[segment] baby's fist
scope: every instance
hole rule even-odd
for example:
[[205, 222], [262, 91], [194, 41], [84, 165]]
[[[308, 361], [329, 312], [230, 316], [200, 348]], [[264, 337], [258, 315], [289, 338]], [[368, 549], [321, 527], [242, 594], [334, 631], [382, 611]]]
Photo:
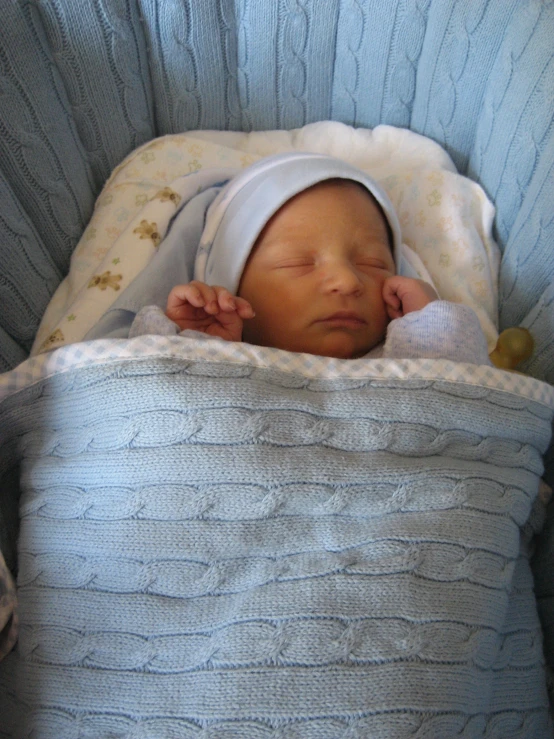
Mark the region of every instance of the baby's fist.
[[166, 315], [179, 326], [181, 331], [190, 329], [199, 331], [231, 341], [240, 341], [242, 337], [243, 320], [255, 316], [250, 303], [242, 298], [233, 295], [226, 289], [220, 286], [210, 286], [199, 281], [193, 281], [187, 284], [175, 286], [171, 291], [168, 298], [166, 310]]
[[420, 310], [433, 301], [438, 300], [438, 296], [435, 290], [426, 282], [417, 279], [396, 275], [385, 280], [383, 287], [383, 297], [389, 318], [396, 319], [415, 311]]

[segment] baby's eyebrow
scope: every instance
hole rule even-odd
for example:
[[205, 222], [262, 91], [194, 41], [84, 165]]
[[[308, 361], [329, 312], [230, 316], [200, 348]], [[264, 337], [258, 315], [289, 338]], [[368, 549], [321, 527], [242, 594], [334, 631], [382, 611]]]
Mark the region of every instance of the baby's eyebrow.
[[355, 249], [362, 252], [367, 252], [377, 250], [383, 247], [383, 245], [390, 250], [391, 246], [390, 239], [386, 237], [385, 241], [380, 234], [373, 233], [356, 239], [354, 246]]
[[263, 242], [264, 248], [273, 249], [286, 248], [295, 251], [299, 251], [307, 248], [311, 245], [303, 242], [299, 243], [297, 238], [292, 235], [283, 237], [273, 238]]

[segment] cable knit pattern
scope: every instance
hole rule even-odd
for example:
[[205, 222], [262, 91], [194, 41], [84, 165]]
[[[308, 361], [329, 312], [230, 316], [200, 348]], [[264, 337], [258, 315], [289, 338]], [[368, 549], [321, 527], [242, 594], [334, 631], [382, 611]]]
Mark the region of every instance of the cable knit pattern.
[[[0, 303], [2, 307], [5, 328], [11, 336], [16, 338], [23, 347], [30, 350], [34, 337], [34, 325], [41, 317], [50, 299], [52, 289], [57, 286], [61, 273], [50, 257], [27, 214], [22, 211], [19, 201], [10, 188], [9, 184], [0, 170], [0, 188], [3, 194], [5, 203], [9, 206], [0, 216], [0, 238], [13, 247], [3, 255], [3, 268], [7, 271], [0, 281]], [[32, 291], [23, 290], [23, 286], [32, 281], [37, 285]], [[11, 367], [5, 366], [1, 371], [7, 371]]]
[[416, 81], [418, 61], [422, 52], [427, 23], [430, 0], [413, 0], [405, 5], [404, 15], [400, 15], [400, 7], [398, 10], [391, 47], [391, 60], [388, 66], [387, 80], [385, 84], [383, 106], [385, 119], [392, 125], [410, 128], [411, 113], [416, 89]]
[[[18, 211], [3, 196], [3, 206], [14, 220], [21, 220], [22, 212], [31, 221], [44, 245], [37, 245], [35, 259], [40, 264], [44, 263], [43, 252], [47, 250], [60, 273], [65, 272], [71, 251], [83, 230], [93, 205], [89, 171], [68, 110], [69, 106], [57, 77], [52, 75], [48, 50], [36, 11], [30, 3], [10, 3], [2, 10], [5, 14], [0, 33], [0, 76], [1, 80], [0, 149], [3, 174], [13, 193], [19, 200]], [[9, 240], [4, 245], [4, 250], [13, 246]]]
[[[554, 229], [553, 209], [542, 206], [552, 195], [554, 188], [554, 130], [552, 124], [552, 105], [545, 104], [554, 88], [554, 61], [551, 41], [554, 30], [554, 2], [518, 4], [490, 76], [488, 95], [484, 98], [483, 114], [478, 126], [470, 173], [480, 179], [497, 206], [496, 225], [501, 243], [506, 245], [501, 270], [499, 301], [502, 326], [518, 325], [532, 308], [538, 297], [554, 280], [554, 268], [550, 258]], [[514, 109], [520, 110], [519, 116], [513, 114]]]
[[[433, 138], [444, 142], [459, 169], [465, 172], [468, 161], [468, 153], [473, 143], [475, 123], [478, 119], [484, 89], [502, 37], [498, 32], [498, 23], [506, 24], [510, 17], [510, 3], [503, 5], [505, 14], [502, 21], [498, 15], [499, 8], [487, 0], [476, 0], [470, 4], [443, 3], [440, 11], [433, 14], [429, 27], [434, 43], [435, 57], [427, 53], [423, 55], [418, 70], [419, 74], [423, 74], [422, 87], [415, 99], [411, 127]], [[481, 68], [477, 75], [475, 64]]]
[[359, 94], [360, 74], [358, 57], [365, 28], [365, 18], [364, 9], [359, 0], [346, 0], [341, 6], [341, 13], [339, 17], [339, 26], [337, 38], [337, 56], [335, 66], [335, 78], [333, 106], [333, 117], [345, 123], [355, 125], [358, 119], [357, 102]]
[[291, 121], [300, 120], [306, 120], [306, 93], [307, 73], [304, 55], [306, 48], [309, 29], [309, 20], [306, 0], [283, 0], [285, 14], [281, 32], [282, 65], [278, 83], [279, 97], [278, 122], [280, 128], [291, 128]]
[[[230, 117], [228, 123], [231, 130], [250, 130], [247, 121], [243, 123], [242, 110], [248, 107], [248, 79], [242, 71], [241, 79], [243, 95], [241, 101], [239, 86], [239, 45], [242, 41], [241, 57], [247, 55], [247, 40], [244, 31], [244, 18], [239, 19], [235, 18], [236, 6], [224, 0], [220, 0], [219, 11], [221, 18], [223, 37], [223, 58], [225, 66], [225, 102]], [[244, 3], [240, 8], [244, 14]]]
[[[73, 427], [62, 425], [56, 401], [63, 387], [52, 380], [28, 397], [23, 531], [26, 537], [23, 603], [27, 614], [43, 614], [44, 622], [27, 620], [21, 640], [23, 698], [34, 704], [24, 736], [37, 726], [50, 736], [236, 737], [236, 711], [257, 697], [259, 710], [241, 718], [241, 735], [283, 739], [370, 736], [544, 737], [548, 731], [543, 703], [532, 703], [545, 687], [536, 649], [540, 639], [527, 555], [517, 558], [516, 548], [489, 551], [460, 541], [432, 543], [422, 555], [414, 538], [388, 538], [370, 555], [374, 540], [354, 541], [350, 551], [341, 551], [332, 534], [332, 522], [422, 515], [416, 504], [422, 497], [439, 511], [440, 500], [477, 522], [497, 520], [516, 531], [528, 514], [540, 461], [536, 435], [523, 442], [481, 415], [470, 425], [479, 403], [467, 406], [467, 416], [440, 429], [434, 418], [393, 421], [389, 415], [361, 415], [359, 434], [349, 431], [351, 418], [330, 414], [320, 384], [302, 383], [288, 389], [311, 399], [300, 405], [254, 407], [243, 399], [211, 410], [164, 400], [147, 384], [142, 395], [155, 403], [145, 408], [130, 389], [127, 409], [104, 426], [94, 408]], [[201, 128], [252, 130], [299, 127], [315, 120], [333, 119], [371, 128], [381, 122], [408, 127], [443, 144], [461, 171], [479, 181], [496, 205], [496, 237], [504, 253], [500, 276], [500, 326], [524, 324], [534, 332], [537, 349], [524, 370], [554, 382], [552, 287], [554, 159], [551, 94], [554, 83], [554, 0], [443, 0], [321, 0], [235, 0], [20, 0], [3, 4], [0, 31], [0, 370], [10, 369], [25, 358], [45, 305], [63, 276], [108, 172], [139, 143], [161, 134]], [[121, 593], [93, 540], [104, 531], [160, 526], [157, 542], [164, 542], [164, 525], [175, 518], [179, 526], [309, 520], [312, 513], [331, 527], [317, 550], [238, 553], [231, 569], [229, 556], [182, 557], [179, 549], [158, 568], [140, 550], [110, 552], [120, 564], [120, 584], [145, 590]], [[428, 619], [398, 609], [371, 619], [366, 609], [323, 609], [320, 626], [284, 598], [282, 614], [242, 611], [249, 577], [264, 592], [289, 590], [320, 605], [318, 586], [327, 582], [339, 588], [336, 603], [355, 603], [363, 583], [410, 582], [424, 607], [434, 587], [446, 587], [459, 606], [470, 593], [489, 594], [515, 628], [505, 630], [500, 622]], [[174, 695], [189, 696], [192, 676], [198, 674], [206, 706], [186, 704], [187, 716], [176, 716], [166, 681], [148, 705], [132, 706], [106, 656], [108, 632], [119, 638], [122, 674], [132, 676], [138, 696], [155, 673], [160, 680], [182, 680]], [[553, 623], [551, 516], [535, 561], [544, 623]], [[448, 459], [448, 468], [435, 469], [432, 487], [380, 465], [384, 458], [410, 461]], [[85, 372], [68, 377], [69, 418], [85, 397], [105, 403]], [[389, 689], [410, 697], [409, 685], [397, 680], [398, 663], [417, 674], [420, 693], [387, 714], [382, 709]], [[199, 620], [184, 634], [182, 604], [208, 602], [221, 609], [214, 623]], [[229, 459], [225, 481], [206, 463], [203, 479], [182, 479], [182, 458], [192, 472], [208, 449], [214, 460]], [[15, 538], [17, 499], [7, 494], [0, 501], [1, 543]], [[316, 465], [314, 481], [287, 479], [313, 452], [317, 461], [333, 459], [332, 481]], [[303, 668], [317, 671], [313, 713], [296, 709], [306, 698], [295, 677]], [[17, 455], [13, 444], [1, 448], [2, 489], [15, 490]], [[369, 482], [378, 495], [366, 496], [368, 482], [355, 479], [365, 455], [378, 455], [380, 477]], [[327, 695], [348, 695], [342, 668], [346, 665], [357, 688], [341, 714], [323, 705]], [[423, 698], [432, 694], [440, 673], [440, 685], [458, 701], [440, 713]], [[546, 435], [544, 417], [515, 407], [509, 428], [518, 430], [519, 418]], [[411, 660], [382, 662], [374, 629], [397, 656], [404, 638]], [[67, 532], [82, 525], [92, 549], [63, 550]], [[267, 697], [271, 691], [292, 701], [286, 722], [271, 714]], [[259, 466], [250, 481], [241, 480], [239, 458], [248, 449]], [[464, 664], [444, 665], [432, 649], [445, 641]], [[435, 384], [419, 391], [449, 404], [463, 402]], [[74, 711], [84, 674], [92, 710]], [[497, 397], [482, 402], [495, 419], [508, 413]], [[12, 687], [4, 692], [4, 718], [17, 715]], [[124, 614], [136, 613], [140, 627], [114, 623], [121, 607]], [[217, 694], [227, 701], [228, 713], [207, 715]], [[51, 439], [39, 434], [39, 410], [53, 425]], [[147, 473], [163, 463], [169, 475], [160, 486]], [[447, 581], [432, 579], [441, 548]], [[368, 590], [371, 603], [385, 603], [390, 590]], [[366, 670], [375, 671], [376, 695], [367, 696]], [[261, 675], [281, 676], [260, 696]], [[289, 455], [292, 467], [279, 465], [270, 450]], [[218, 422], [228, 426], [227, 446], [217, 434]], [[436, 668], [432, 686], [423, 677], [428, 664]], [[547, 654], [552, 665], [552, 628], [547, 629]], [[254, 371], [242, 379], [268, 387]], [[552, 449], [547, 456], [549, 480], [554, 479]], [[114, 706], [100, 706], [104, 694], [113, 696]], [[156, 631], [167, 621], [173, 632]], [[368, 384], [359, 393], [379, 392]]]
[[[70, 4], [56, 0], [41, 0], [40, 9], [52, 59], [67, 94], [73, 118], [95, 179], [96, 190], [100, 188], [112, 170], [128, 152], [130, 146], [134, 148], [153, 137], [152, 118], [144, 43], [137, 33], [139, 26], [135, 3], [130, 0], [91, 0]], [[74, 31], [83, 15], [90, 17], [90, 25], [81, 25], [79, 43], [75, 43]], [[96, 84], [102, 75], [103, 85]]]
[[544, 292], [534, 308], [526, 317], [522, 323], [531, 333], [535, 342], [535, 349], [531, 358], [524, 363], [522, 369], [529, 374], [539, 376], [550, 384], [554, 384], [554, 343], [552, 339], [554, 332], [554, 281]]
[[207, 128], [219, 129], [228, 127], [231, 113], [226, 95], [229, 91], [228, 84], [224, 78], [225, 60], [229, 61], [229, 39], [228, 28], [230, 8], [221, 16], [219, 0], [213, 0], [208, 3], [199, 3], [192, 0], [169, 0], [165, 3], [154, 0], [141, 0], [141, 9], [150, 57], [150, 67], [156, 114], [157, 134], [161, 134]]
[[542, 468], [541, 457], [549, 441], [552, 410], [539, 402], [498, 390], [441, 381], [312, 378], [246, 365], [150, 357], [62, 372], [5, 399], [0, 410], [5, 465], [21, 458], [22, 484], [18, 593], [21, 628], [18, 650], [0, 664], [2, 728], [16, 737], [146, 736], [343, 737], [544, 737], [550, 730], [541, 637], [525, 540]]

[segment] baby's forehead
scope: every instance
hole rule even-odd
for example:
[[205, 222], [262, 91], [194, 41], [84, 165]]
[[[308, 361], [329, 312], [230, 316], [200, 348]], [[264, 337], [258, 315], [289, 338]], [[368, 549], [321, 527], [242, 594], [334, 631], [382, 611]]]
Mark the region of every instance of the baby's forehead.
[[294, 197], [306, 192], [312, 192], [316, 194], [335, 189], [339, 190], [350, 189], [358, 191], [364, 194], [371, 201], [376, 202], [376, 201], [372, 193], [360, 182], [356, 180], [345, 178], [336, 178], [324, 179], [298, 192]]
[[334, 203], [334, 193], [339, 198], [338, 202], [348, 203], [348, 209], [356, 215], [361, 217], [361, 221], [353, 220], [348, 224], [352, 229], [359, 229], [363, 222], [363, 215], [369, 216], [380, 225], [385, 227], [391, 250], [393, 244], [392, 233], [388, 219], [382, 207], [372, 193], [361, 183], [353, 179], [341, 178], [331, 178], [320, 181], [297, 193], [283, 203], [271, 216], [265, 223], [262, 233], [278, 218], [280, 222], [294, 229], [298, 224], [297, 218], [299, 214], [313, 212], [313, 205], [320, 202], [322, 207], [321, 214], [324, 218], [327, 212], [325, 207], [329, 202], [329, 197]]
[[350, 201], [353, 206], [358, 208], [362, 211], [378, 212], [382, 220], [388, 223], [388, 220], [377, 200], [371, 192], [361, 183], [353, 179], [339, 178], [331, 178], [316, 183], [294, 195], [282, 204], [280, 210], [285, 206], [292, 201], [296, 201], [300, 203], [307, 202], [307, 199], [301, 196], [308, 195], [311, 201], [319, 199], [322, 200], [332, 195], [335, 191], [337, 195], [349, 192], [353, 194], [356, 193], [362, 196], [361, 198], [355, 198]]

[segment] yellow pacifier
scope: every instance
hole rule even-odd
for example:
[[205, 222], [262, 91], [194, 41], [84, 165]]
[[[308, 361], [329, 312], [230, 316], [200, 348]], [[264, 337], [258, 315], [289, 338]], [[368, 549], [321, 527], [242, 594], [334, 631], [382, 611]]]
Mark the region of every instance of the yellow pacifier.
[[491, 361], [495, 367], [509, 371], [513, 370], [521, 362], [531, 357], [534, 349], [534, 341], [532, 336], [527, 329], [520, 327], [513, 327], [504, 330], [499, 336], [496, 347], [489, 355]]

